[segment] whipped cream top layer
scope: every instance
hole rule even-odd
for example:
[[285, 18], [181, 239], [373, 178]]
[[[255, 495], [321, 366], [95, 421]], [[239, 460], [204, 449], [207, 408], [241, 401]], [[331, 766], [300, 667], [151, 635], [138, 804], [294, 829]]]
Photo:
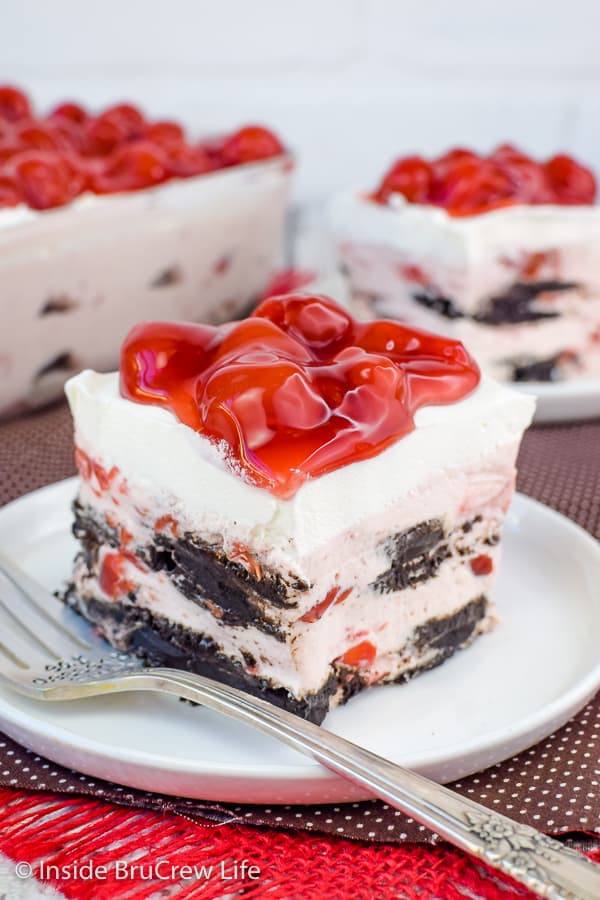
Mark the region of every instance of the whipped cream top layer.
[[[415, 413], [415, 430], [373, 457], [355, 462], [303, 483], [292, 498], [284, 499], [249, 484], [232, 472], [225, 450], [178, 420], [169, 410], [152, 405], [135, 403], [120, 396], [118, 373], [100, 374], [87, 370], [68, 381], [66, 389], [75, 423], [76, 441], [84, 451], [108, 468], [116, 465], [129, 484], [147, 497], [154, 497], [162, 509], [169, 508], [186, 529], [202, 533], [231, 534], [258, 549], [262, 548], [293, 564], [357, 525], [364, 518], [382, 515], [441, 471], [471, 466], [498, 448], [517, 442], [532, 419], [534, 400], [484, 377], [472, 395], [446, 406], [424, 406]], [[440, 511], [444, 508], [444, 498], [440, 496]]]
[[524, 205], [515, 205], [489, 211], [476, 216], [453, 217], [445, 209], [431, 205], [409, 203], [400, 195], [394, 195], [387, 205], [378, 204], [357, 191], [347, 191], [335, 197], [330, 209], [330, 221], [339, 238], [401, 248], [406, 255], [419, 259], [435, 258], [439, 263], [456, 264], [457, 258], [471, 262], [490, 257], [509, 246], [534, 251], [543, 246], [550, 248], [565, 244], [597, 240], [600, 235], [600, 206]]

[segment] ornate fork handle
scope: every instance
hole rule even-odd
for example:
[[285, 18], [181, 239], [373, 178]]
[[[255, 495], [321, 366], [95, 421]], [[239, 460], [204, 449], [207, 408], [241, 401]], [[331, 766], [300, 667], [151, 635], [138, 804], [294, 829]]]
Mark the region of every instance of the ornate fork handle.
[[130, 672], [111, 678], [107, 671], [100, 679], [65, 682], [49, 677], [46, 686], [37, 685], [48, 699], [64, 699], [113, 691], [146, 690], [172, 693], [209, 707], [245, 723], [288, 744], [295, 749], [310, 756], [330, 770], [355, 783], [434, 830], [453, 844], [508, 875], [548, 900], [600, 900], [600, 868], [574, 852], [528, 826], [517, 823], [417, 774], [403, 768], [324, 729], [247, 694], [198, 675], [170, 669], [155, 668]]

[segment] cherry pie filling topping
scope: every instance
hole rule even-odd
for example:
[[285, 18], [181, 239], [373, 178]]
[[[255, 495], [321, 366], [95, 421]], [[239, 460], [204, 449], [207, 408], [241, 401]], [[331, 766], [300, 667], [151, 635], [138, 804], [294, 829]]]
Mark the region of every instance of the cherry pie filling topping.
[[568, 155], [559, 154], [544, 162], [538, 162], [511, 145], [502, 145], [488, 156], [483, 156], [466, 149], [456, 148], [433, 160], [427, 160], [419, 156], [409, 156], [398, 159], [385, 175], [372, 197], [376, 202], [387, 204], [394, 195], [402, 195], [408, 203], [427, 204], [444, 208], [453, 216], [468, 216], [515, 204], [529, 204], [588, 205], [594, 203], [596, 195], [596, 181], [592, 172]]
[[388, 321], [358, 322], [328, 297], [295, 293], [265, 299], [248, 319], [216, 327], [197, 324], [154, 322], [137, 324], [127, 336], [121, 352], [120, 382], [122, 396], [137, 403], [163, 406], [173, 413], [177, 419], [224, 449], [228, 464], [248, 482], [283, 498], [290, 498], [307, 479], [322, 475], [352, 462], [371, 458], [414, 429], [414, 414], [424, 405], [450, 404], [467, 396], [477, 387], [480, 377], [478, 367], [460, 342]]
[[0, 86], [0, 207], [10, 207], [23, 203], [40, 210], [63, 206], [86, 191], [98, 194], [137, 190], [160, 184], [173, 178], [186, 178], [229, 167], [279, 156], [285, 152], [283, 145], [272, 132], [258, 125], [250, 125], [223, 137], [200, 142], [190, 141], [179, 123], [168, 121], [150, 121], [134, 106], [127, 104], [115, 105], [94, 116], [77, 103], [62, 103], [44, 117], [36, 116], [26, 95], [12, 86]]

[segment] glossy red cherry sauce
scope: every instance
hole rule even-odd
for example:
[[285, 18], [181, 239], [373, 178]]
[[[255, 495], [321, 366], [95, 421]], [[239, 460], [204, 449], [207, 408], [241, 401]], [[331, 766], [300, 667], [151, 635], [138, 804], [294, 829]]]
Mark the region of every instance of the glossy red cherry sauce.
[[513, 146], [504, 144], [486, 157], [462, 148], [454, 149], [435, 159], [427, 160], [419, 156], [409, 156], [398, 159], [387, 172], [373, 196], [376, 201], [385, 204], [393, 194], [401, 194], [409, 203], [428, 204], [443, 207], [453, 216], [475, 215], [508, 205], [531, 204], [585, 205], [594, 203], [596, 192], [596, 181], [592, 172], [569, 156], [561, 153], [544, 162], [537, 161]]
[[272, 132], [258, 125], [245, 126], [232, 134], [202, 142], [191, 142], [178, 122], [152, 121], [131, 104], [118, 104], [95, 114], [74, 103], [62, 103], [45, 116], [36, 115], [27, 95], [13, 86], [0, 86], [0, 208], [26, 203], [32, 208], [43, 210], [65, 205], [85, 191], [100, 194], [138, 190], [154, 186], [174, 178], [192, 177], [220, 169], [274, 157], [284, 153], [284, 147]]
[[229, 464], [249, 482], [285, 499], [291, 497], [307, 479], [322, 475], [347, 464], [374, 456], [414, 429], [414, 414], [423, 405], [452, 403], [470, 394], [480, 382], [479, 368], [460, 343], [390, 321], [358, 322], [328, 297], [291, 293], [263, 301], [250, 318], [222, 326], [157, 322], [139, 324], [128, 334], [121, 352], [121, 395], [135, 402], [163, 406], [172, 411], [179, 420], [217, 444], [226, 445]]

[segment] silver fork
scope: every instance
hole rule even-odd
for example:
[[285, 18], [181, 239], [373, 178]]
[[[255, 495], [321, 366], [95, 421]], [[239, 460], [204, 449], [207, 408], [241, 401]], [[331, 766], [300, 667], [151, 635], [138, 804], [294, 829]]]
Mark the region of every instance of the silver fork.
[[600, 868], [568, 848], [527, 826], [492, 811], [448, 789], [279, 708], [236, 689], [189, 672], [159, 667], [145, 667], [139, 659], [114, 650], [89, 629], [72, 629], [66, 621], [64, 606], [4, 555], [0, 553], [0, 683], [36, 700], [61, 701], [115, 692], [144, 691], [171, 693], [224, 713], [282, 741], [432, 829], [458, 847], [508, 875], [549, 900], [598, 900], [600, 896]]

